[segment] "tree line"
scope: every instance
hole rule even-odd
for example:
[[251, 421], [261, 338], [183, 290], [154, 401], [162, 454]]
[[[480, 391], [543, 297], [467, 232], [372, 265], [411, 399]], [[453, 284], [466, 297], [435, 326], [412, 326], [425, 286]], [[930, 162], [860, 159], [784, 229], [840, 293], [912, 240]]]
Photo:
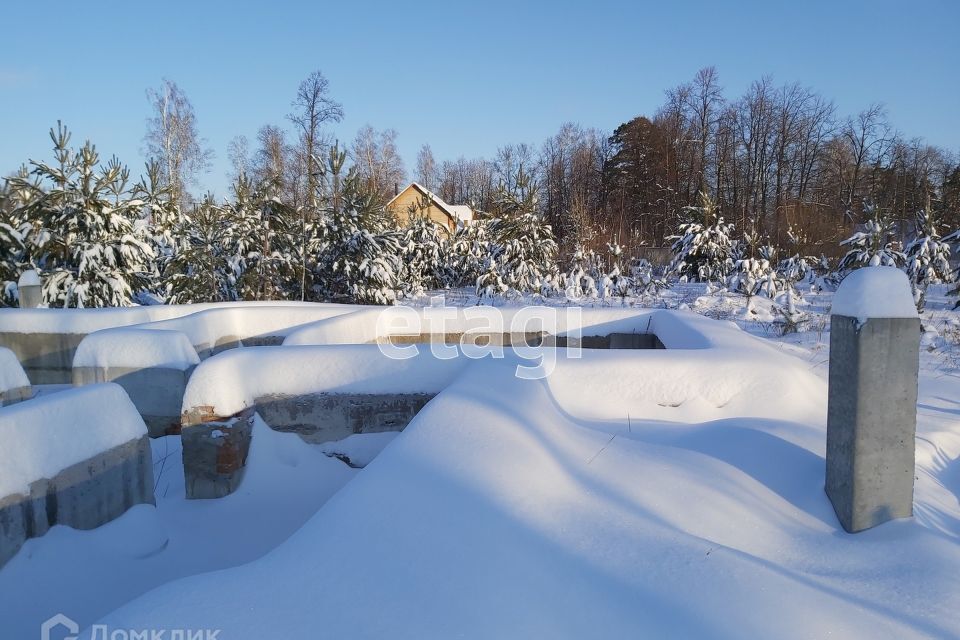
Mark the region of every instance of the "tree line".
[[[763, 77], [737, 99], [725, 98], [715, 68], [705, 68], [690, 81], [666, 91], [664, 103], [653, 115], [631, 118], [610, 134], [569, 123], [540, 145], [512, 144], [501, 147], [493, 158], [436, 160], [428, 144], [418, 153], [412, 177], [450, 203], [471, 203], [481, 221], [450, 236], [417, 217], [403, 229], [382, 208], [408, 178], [393, 131], [365, 127], [343, 148], [328, 129], [344, 116], [322, 72], [313, 72], [297, 87], [285, 125], [262, 126], [253, 142], [240, 135], [230, 142], [231, 193], [225, 200], [193, 193], [212, 158], [189, 98], [170, 80], [147, 93], [151, 111], [143, 146], [149, 160], [139, 181], [114, 157], [102, 163], [91, 142], [71, 149], [69, 132], [60, 124], [52, 132], [54, 163], [32, 161], [4, 180], [0, 194], [0, 304], [15, 304], [17, 274], [29, 267], [45, 272], [45, 302], [54, 306], [126, 305], [143, 293], [166, 302], [248, 299], [341, 299], [385, 303], [428, 286], [476, 286], [478, 293], [627, 291], [651, 286], [650, 267], [637, 258], [643, 246], [673, 246], [675, 272], [683, 272], [684, 241], [722, 230], [732, 245], [720, 269], [727, 276], [760, 251], [774, 268], [787, 259], [812, 264], [850, 252], [841, 242], [859, 229], [881, 229], [879, 242], [897, 252], [922, 237], [937, 242], [960, 225], [960, 168], [955, 154], [897, 133], [878, 104], [845, 119], [825, 97], [797, 84], [778, 85]], [[699, 268], [682, 275], [700, 279]]]

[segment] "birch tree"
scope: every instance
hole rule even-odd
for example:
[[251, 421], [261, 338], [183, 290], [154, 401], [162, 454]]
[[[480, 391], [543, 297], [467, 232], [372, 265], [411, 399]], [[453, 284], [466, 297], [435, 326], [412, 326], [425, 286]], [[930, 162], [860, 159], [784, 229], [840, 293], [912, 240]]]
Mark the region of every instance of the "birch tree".
[[189, 198], [188, 187], [196, 185], [198, 176], [209, 169], [214, 152], [205, 146], [206, 141], [199, 136], [196, 116], [192, 105], [184, 92], [172, 80], [164, 79], [159, 89], [148, 89], [146, 94], [154, 114], [148, 119], [147, 132], [144, 138], [145, 155], [159, 160], [162, 173], [163, 186], [169, 188], [175, 201], [186, 207]]

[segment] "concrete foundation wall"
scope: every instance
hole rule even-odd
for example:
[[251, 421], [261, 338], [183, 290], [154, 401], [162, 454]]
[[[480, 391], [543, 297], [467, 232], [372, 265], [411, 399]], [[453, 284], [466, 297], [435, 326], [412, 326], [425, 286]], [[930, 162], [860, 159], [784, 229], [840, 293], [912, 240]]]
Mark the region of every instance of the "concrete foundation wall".
[[346, 394], [323, 393], [297, 396], [275, 396], [257, 399], [256, 411], [269, 426], [278, 431], [297, 433], [307, 442], [316, 444], [343, 439], [352, 434], [392, 431], [401, 431], [434, 395], [430, 394]]
[[51, 333], [30, 333], [0, 332], [0, 345], [13, 351], [16, 355], [32, 384], [69, 384], [72, 380], [71, 368], [76, 350], [86, 334]]
[[651, 333], [612, 333], [608, 335], [583, 336], [578, 339], [565, 336], [548, 336], [544, 344], [561, 348], [569, 346], [573, 347], [577, 346], [584, 349], [665, 349], [664, 345], [657, 336]]
[[0, 407], [6, 406], [29, 399], [33, 396], [33, 391], [31, 386], [25, 386], [7, 390], [5, 391], [0, 391]]
[[65, 469], [52, 478], [31, 483], [29, 495], [12, 495], [0, 497], [0, 568], [13, 557], [27, 539], [44, 535], [56, 523], [79, 529], [92, 529], [115, 519], [136, 504], [154, 504], [154, 484], [152, 460], [149, 437], [143, 436]]
[[315, 444], [339, 440], [353, 434], [403, 430], [434, 394], [353, 394], [319, 393], [294, 396], [271, 396], [257, 399], [255, 406], [232, 418], [221, 418], [211, 415], [209, 407], [199, 407], [186, 411], [183, 416], [182, 440], [186, 495], [188, 499], [206, 499], [222, 497], [234, 492], [241, 483], [252, 437], [254, 411], [272, 428], [278, 431], [296, 433], [307, 442]]
[[540, 332], [522, 333], [460, 333], [405, 335], [395, 334], [381, 339], [396, 345], [437, 343], [450, 345], [471, 344], [482, 346], [546, 346], [565, 347], [569, 345], [589, 349], [665, 349], [664, 345], [657, 336], [651, 333], [611, 333], [607, 335], [583, 336], [578, 339], [572, 339], [565, 336], [555, 336]]
[[181, 409], [185, 387], [194, 367], [185, 370], [162, 367], [138, 368], [116, 367], [75, 367], [72, 372], [73, 385], [82, 385], [105, 382], [113, 382], [123, 387], [143, 419], [151, 437], [159, 437], [180, 432]]

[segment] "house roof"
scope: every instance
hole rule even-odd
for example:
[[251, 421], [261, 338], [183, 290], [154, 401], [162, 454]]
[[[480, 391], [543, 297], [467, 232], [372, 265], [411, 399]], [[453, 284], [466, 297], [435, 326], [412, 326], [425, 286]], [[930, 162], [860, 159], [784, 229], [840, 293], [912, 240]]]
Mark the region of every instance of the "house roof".
[[473, 217], [473, 210], [467, 205], [450, 205], [437, 195], [422, 185], [416, 182], [412, 182], [385, 205], [385, 208], [390, 208], [391, 204], [409, 189], [413, 188], [429, 199], [432, 203], [440, 209], [456, 222], [464, 223], [472, 221]]

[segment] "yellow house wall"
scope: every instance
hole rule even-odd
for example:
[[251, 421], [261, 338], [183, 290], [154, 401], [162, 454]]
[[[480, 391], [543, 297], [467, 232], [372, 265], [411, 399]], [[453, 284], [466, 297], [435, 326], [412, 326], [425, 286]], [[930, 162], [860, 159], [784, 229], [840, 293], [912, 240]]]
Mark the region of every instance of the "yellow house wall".
[[[389, 206], [388, 210], [397, 220], [400, 225], [406, 225], [409, 221], [411, 207], [419, 207], [423, 198], [420, 192], [411, 186], [404, 190]], [[421, 215], [426, 214], [429, 219], [444, 227], [450, 231], [454, 231], [454, 225], [451, 219], [445, 212], [435, 205], [431, 204], [428, 208], [419, 210]]]

